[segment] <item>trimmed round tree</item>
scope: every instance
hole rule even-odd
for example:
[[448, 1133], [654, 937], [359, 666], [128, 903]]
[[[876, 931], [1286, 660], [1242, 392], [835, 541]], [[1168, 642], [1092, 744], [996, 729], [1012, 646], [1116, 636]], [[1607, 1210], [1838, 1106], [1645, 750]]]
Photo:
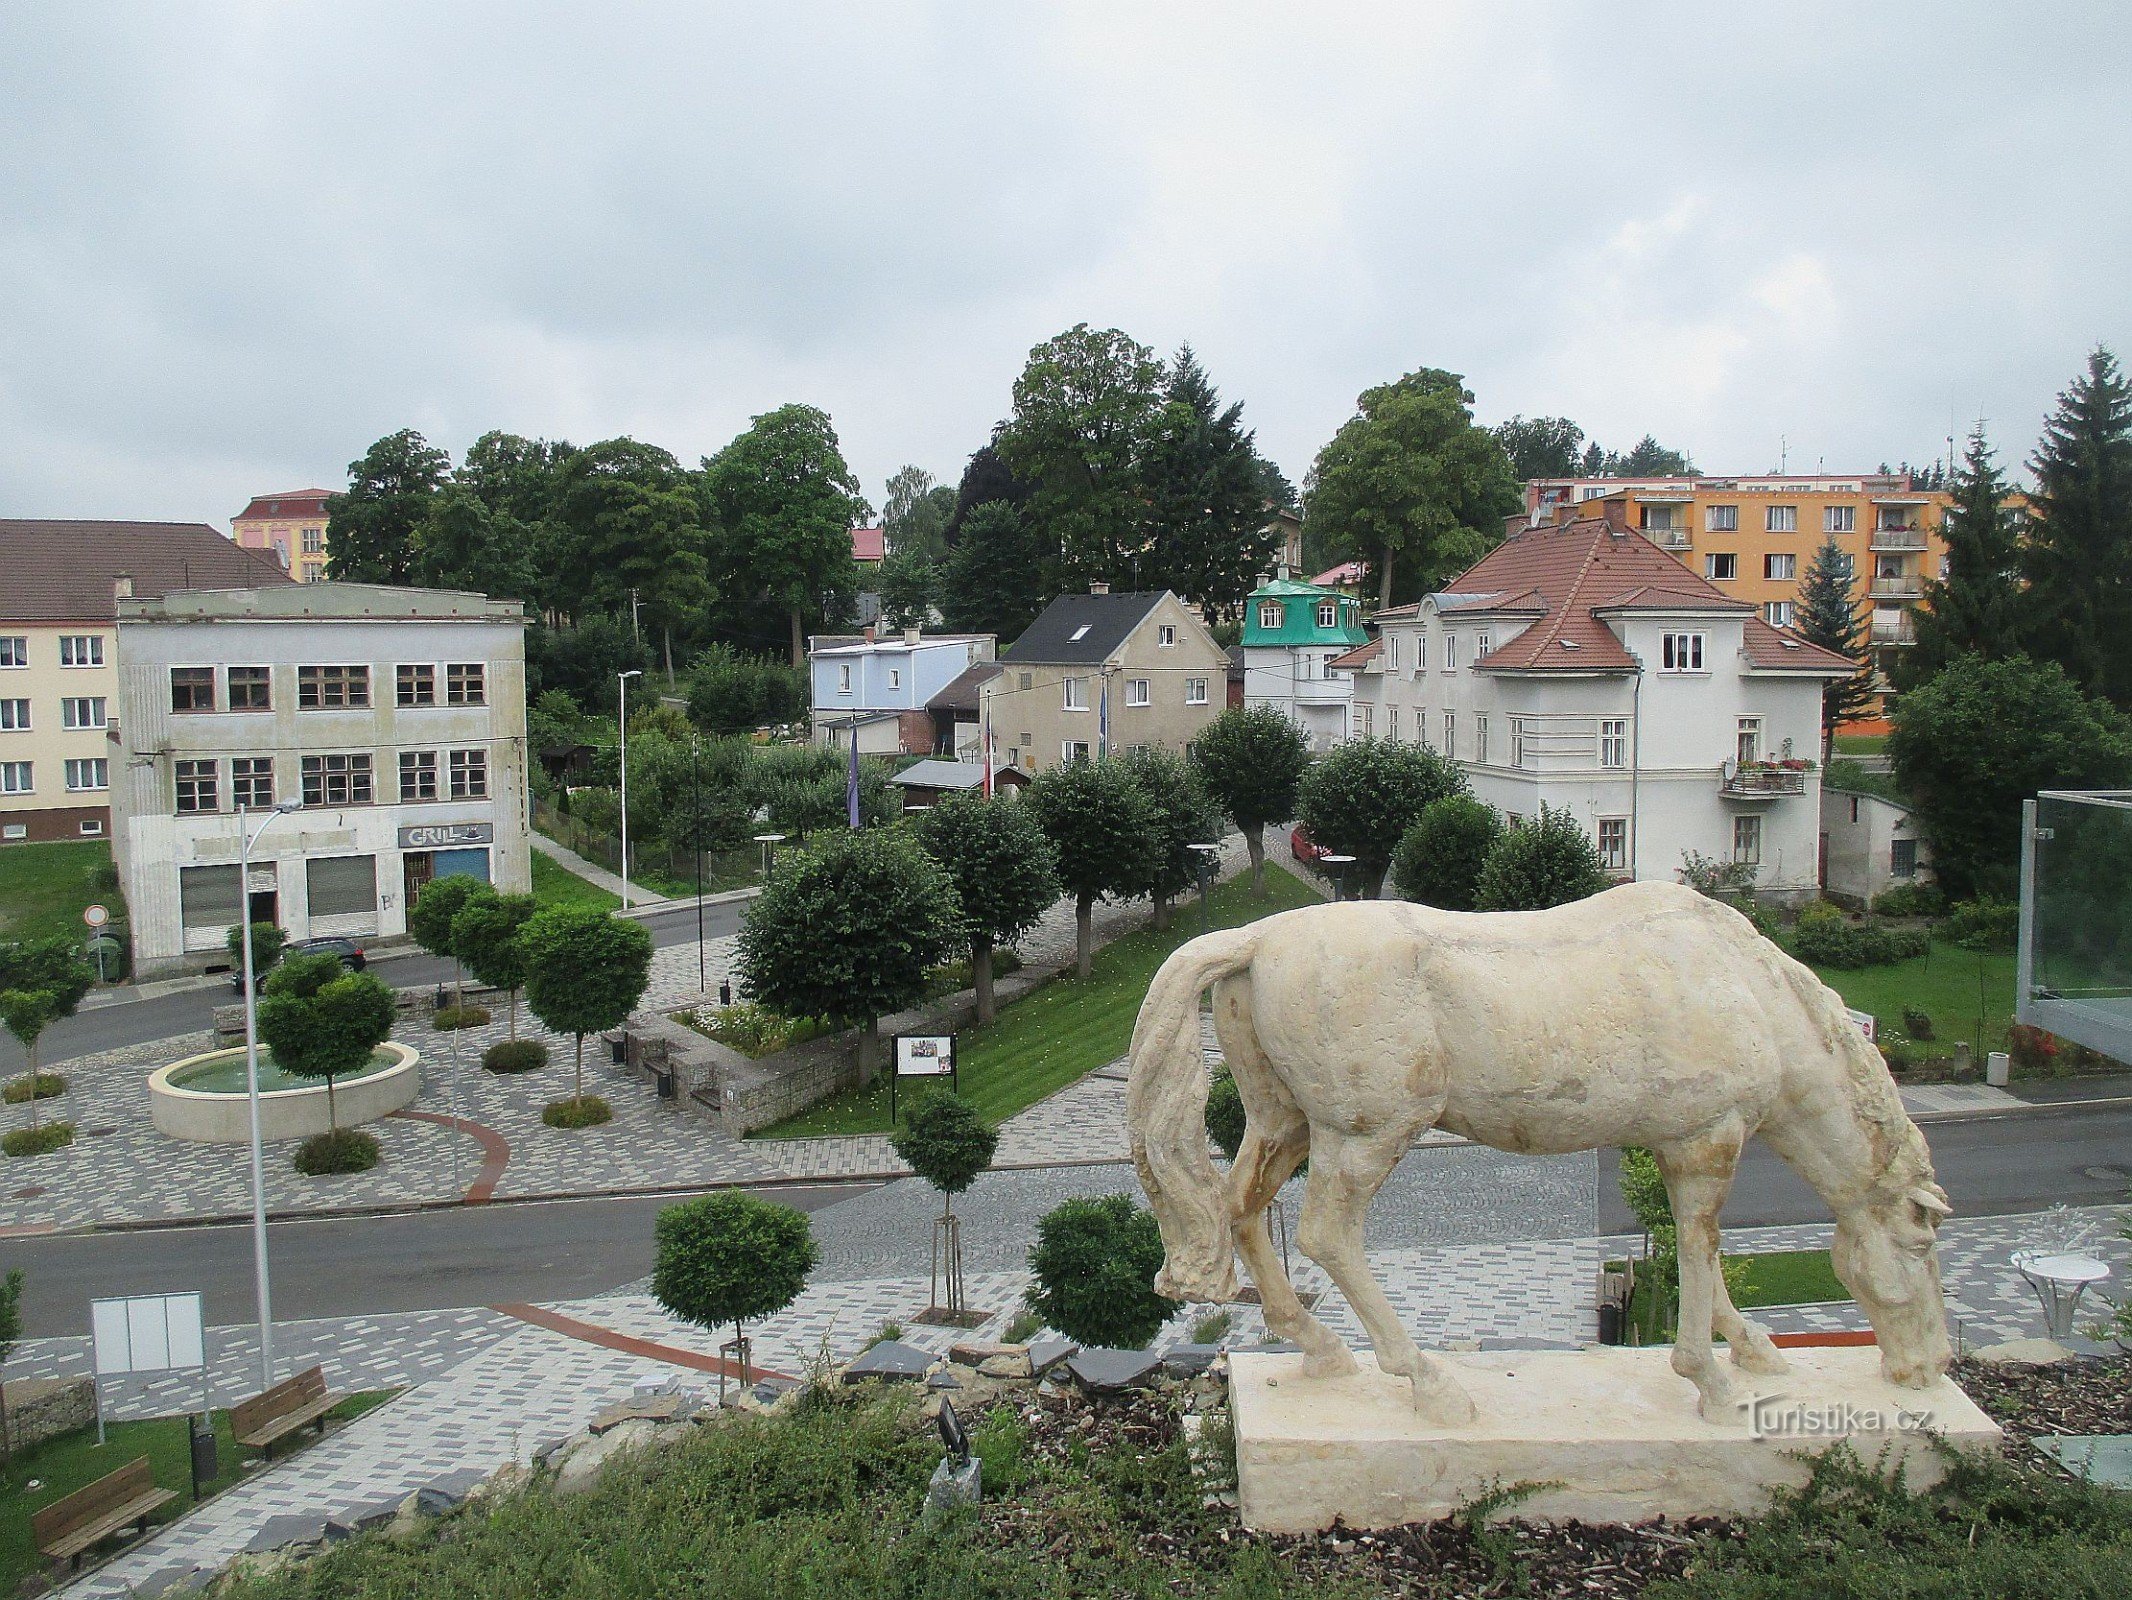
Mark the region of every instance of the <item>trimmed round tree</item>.
[[933, 1308], [955, 1316], [965, 1311], [958, 1229], [952, 1211], [953, 1196], [966, 1190], [989, 1167], [998, 1143], [997, 1131], [987, 1126], [967, 1100], [944, 1090], [925, 1097], [890, 1142], [896, 1154], [920, 1177], [944, 1196], [944, 1211], [936, 1226], [936, 1237], [942, 1241], [934, 1259], [946, 1261], [945, 1305], [935, 1296]]
[[454, 960], [455, 972], [454, 1006], [463, 1010], [463, 981], [460, 956], [454, 944], [453, 928], [457, 916], [471, 898], [491, 892], [482, 880], [461, 873], [434, 879], [422, 888], [407, 914], [407, 932], [431, 955]]
[[522, 926], [518, 937], [525, 965], [524, 989], [529, 1007], [552, 1031], [573, 1035], [575, 1045], [575, 1090], [571, 1101], [557, 1101], [544, 1110], [544, 1119], [556, 1126], [584, 1126], [609, 1120], [604, 1100], [585, 1097], [583, 1085], [583, 1042], [586, 1034], [620, 1026], [641, 999], [648, 981], [653, 948], [651, 934], [641, 925], [596, 910], [559, 906], [537, 913]]
[[1247, 1118], [1239, 1090], [1231, 1073], [1224, 1069], [1214, 1073], [1204, 1115], [1209, 1136], [1228, 1160], [1235, 1160], [1246, 1132]]
[[1173, 901], [1198, 882], [1198, 864], [1190, 845], [1213, 842], [1221, 831], [1221, 818], [1197, 774], [1182, 758], [1167, 750], [1151, 746], [1128, 752], [1118, 760], [1148, 802], [1155, 826], [1155, 844], [1144, 889], [1153, 902], [1155, 927], [1168, 927]]
[[871, 1080], [878, 1062], [878, 1018], [916, 1005], [924, 997], [929, 970], [954, 956], [965, 942], [961, 909], [949, 874], [913, 840], [898, 830], [827, 833], [785, 857], [744, 917], [738, 940], [739, 969], [747, 996], [788, 1017], [816, 1017], [863, 1028], [859, 1044], [861, 1081]]
[[1543, 807], [1538, 818], [1522, 827], [1505, 831], [1490, 850], [1475, 886], [1475, 909], [1484, 911], [1535, 910], [1573, 902], [1602, 892], [1612, 884], [1593, 843], [1570, 810]]
[[1299, 786], [1310, 761], [1308, 739], [1299, 726], [1271, 705], [1225, 710], [1197, 740], [1196, 765], [1213, 801], [1243, 835], [1251, 864], [1253, 894], [1264, 895], [1264, 828], [1291, 820], [1297, 813]]
[[49, 1131], [40, 1126], [38, 1101], [64, 1091], [64, 1082], [39, 1071], [37, 1049], [42, 1034], [52, 1023], [73, 1015], [94, 982], [94, 973], [69, 938], [55, 936], [0, 945], [0, 1021], [24, 1048], [28, 1069], [22, 1082], [27, 1085], [31, 1121], [27, 1140], [10, 1135], [17, 1147], [8, 1153], [37, 1154], [72, 1141], [72, 1124], [55, 1123]]
[[1154, 1281], [1165, 1255], [1156, 1218], [1124, 1194], [1068, 1199], [1041, 1219], [1029, 1259], [1034, 1282], [1026, 1296], [1027, 1305], [1051, 1327], [1075, 1342], [1101, 1347], [1144, 1348], [1181, 1305], [1155, 1292]]
[[[743, 1324], [781, 1311], [799, 1295], [819, 1257], [807, 1217], [800, 1211], [731, 1188], [662, 1208], [655, 1222], [654, 1296], [671, 1313], [711, 1331], [730, 1323], [739, 1342]], [[742, 1382], [746, 1382], [744, 1344]]]
[[[249, 925], [254, 982], [262, 982], [278, 961], [287, 942], [287, 932], [273, 923], [256, 922]], [[246, 929], [241, 925], [232, 925], [228, 931], [225, 944], [236, 970], [241, 975]]]
[[994, 950], [1031, 928], [1061, 894], [1056, 874], [1057, 852], [1031, 812], [1019, 802], [999, 794], [989, 799], [974, 795], [950, 794], [914, 820], [920, 846], [947, 872], [960, 901], [969, 942], [979, 1024], [995, 1019], [992, 959]]
[[1159, 846], [1157, 817], [1142, 791], [1119, 761], [1069, 761], [1038, 776], [1029, 786], [1020, 803], [1028, 805], [1058, 852], [1058, 876], [1062, 887], [1076, 898], [1076, 975], [1088, 978], [1092, 959], [1092, 911], [1098, 897], [1131, 898], [1143, 893], [1153, 876], [1154, 855]]
[[393, 991], [372, 974], [347, 972], [336, 955], [298, 956], [282, 963], [268, 979], [258, 1009], [258, 1031], [281, 1070], [298, 1076], [324, 1079], [328, 1092], [329, 1132], [305, 1141], [295, 1158], [298, 1170], [313, 1174], [359, 1170], [375, 1164], [378, 1148], [374, 1138], [358, 1132], [344, 1137], [338, 1127], [334, 1088], [336, 1077], [361, 1070], [390, 1034], [397, 1013]]
[[1467, 792], [1467, 783], [1458, 766], [1428, 746], [1364, 738], [1342, 744], [1313, 763], [1299, 785], [1298, 811], [1312, 841], [1329, 852], [1354, 856], [1364, 894], [1377, 896], [1400, 841], [1432, 801]]
[[[452, 924], [451, 939], [458, 956], [482, 984], [508, 993], [508, 1040], [485, 1053], [484, 1062], [504, 1051], [498, 1059], [511, 1061], [513, 1071], [545, 1063], [545, 1048], [533, 1042], [518, 1049], [518, 1000], [526, 978], [526, 958], [519, 936], [526, 924], [539, 912], [531, 894], [499, 894], [489, 892], [468, 897]], [[538, 1050], [539, 1061], [525, 1064], [521, 1058]]]
[[1452, 911], [1473, 911], [1477, 883], [1490, 851], [1503, 831], [1500, 817], [1491, 807], [1463, 793], [1431, 801], [1401, 840], [1393, 860], [1392, 877], [1397, 890], [1408, 900]]

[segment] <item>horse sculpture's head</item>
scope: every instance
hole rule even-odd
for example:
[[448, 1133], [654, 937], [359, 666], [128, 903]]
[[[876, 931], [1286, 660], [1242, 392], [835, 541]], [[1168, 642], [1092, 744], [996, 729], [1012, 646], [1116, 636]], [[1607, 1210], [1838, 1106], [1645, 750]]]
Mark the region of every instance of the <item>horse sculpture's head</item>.
[[1946, 1194], [1927, 1170], [1908, 1181], [1884, 1182], [1839, 1215], [1831, 1253], [1832, 1267], [1868, 1316], [1881, 1348], [1883, 1376], [1900, 1386], [1927, 1387], [1946, 1369], [1951, 1356], [1936, 1251], [1937, 1224], [1952, 1211]]

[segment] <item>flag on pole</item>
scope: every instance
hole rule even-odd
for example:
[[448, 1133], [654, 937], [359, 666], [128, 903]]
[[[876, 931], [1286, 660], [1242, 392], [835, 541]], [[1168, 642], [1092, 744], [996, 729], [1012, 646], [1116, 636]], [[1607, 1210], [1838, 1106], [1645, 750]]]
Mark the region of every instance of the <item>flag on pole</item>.
[[985, 706], [981, 758], [983, 763], [982, 792], [986, 799], [992, 798], [994, 793], [994, 752], [990, 704], [988, 698]]
[[1109, 677], [1107, 673], [1102, 676], [1099, 702], [1098, 747], [1098, 759], [1107, 758], [1108, 748], [1107, 742], [1108, 726], [1108, 695]]
[[855, 830], [860, 828], [861, 820], [859, 778], [860, 774], [857, 744], [857, 724], [855, 720], [850, 729], [850, 755], [847, 779], [847, 809], [849, 826]]

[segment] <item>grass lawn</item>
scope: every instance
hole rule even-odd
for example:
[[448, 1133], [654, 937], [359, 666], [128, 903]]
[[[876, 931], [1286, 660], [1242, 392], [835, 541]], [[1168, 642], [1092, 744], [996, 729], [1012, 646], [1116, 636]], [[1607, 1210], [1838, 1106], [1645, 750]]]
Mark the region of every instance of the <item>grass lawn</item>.
[[106, 841], [51, 841], [0, 846], [0, 938], [9, 940], [60, 935], [79, 941], [89, 932], [80, 918], [84, 907], [95, 902], [105, 905], [117, 922], [125, 918], [119, 891], [96, 886], [97, 870], [110, 865], [111, 851]]
[[1834, 754], [1841, 755], [1879, 754], [1884, 751], [1888, 741], [1887, 734], [1846, 734], [1838, 733], [1833, 740]]
[[[1734, 1303], [1740, 1309], [1851, 1300], [1850, 1291], [1835, 1277], [1827, 1250], [1801, 1250], [1727, 1256], [1727, 1263], [1746, 1263], [1746, 1277], [1734, 1290]], [[1671, 1321], [1676, 1311], [1670, 1296], [1662, 1303], [1657, 1297], [1639, 1290], [1632, 1308], [1632, 1320], [1644, 1345], [1671, 1341]], [[1610, 1270], [1618, 1270], [1621, 1263], [1608, 1263]]]
[[1933, 1021], [1935, 1046], [1949, 1050], [1955, 1041], [1970, 1041], [1981, 1069], [1983, 1052], [2003, 1049], [2013, 1014], [2016, 956], [2011, 952], [1976, 952], [1936, 939], [1925, 956], [1887, 966], [1848, 970], [1814, 967], [1817, 976], [1843, 996], [1848, 1007], [1875, 1015], [1882, 1030], [1903, 1031], [1902, 1017], [1905, 1006], [1923, 1010]]
[[532, 893], [541, 908], [564, 906], [604, 911], [618, 909], [621, 903], [618, 896], [581, 878], [535, 847], [531, 855]]
[[[13, 1592], [25, 1576], [46, 1570], [51, 1564], [36, 1553], [31, 1532], [31, 1514], [145, 1453], [149, 1458], [157, 1485], [178, 1493], [151, 1521], [167, 1522], [191, 1507], [188, 1419], [180, 1417], [108, 1424], [106, 1443], [98, 1447], [94, 1425], [16, 1453], [0, 1472], [0, 1578], [0, 1592]], [[219, 1475], [202, 1488], [205, 1498], [238, 1481], [244, 1463], [259, 1453], [235, 1444], [226, 1410], [213, 1412]], [[393, 1390], [351, 1395], [329, 1414], [335, 1422], [351, 1420], [388, 1399]], [[297, 1452], [293, 1439], [277, 1447], [276, 1458]], [[29, 1491], [27, 1483], [40, 1480], [42, 1487]]]
[[[965, 1030], [961, 1038], [960, 1091], [993, 1126], [1126, 1052], [1137, 1013], [1157, 967], [1174, 949], [1203, 929], [1197, 897], [1180, 907], [1169, 930], [1144, 929], [1113, 942], [1096, 953], [1088, 982], [1061, 976], [1003, 1011], [992, 1026]], [[889, 1088], [885, 1073], [870, 1088], [845, 1092], [756, 1136], [776, 1138], [889, 1131]], [[1215, 926], [1234, 927], [1274, 912], [1323, 902], [1319, 895], [1290, 872], [1268, 864], [1266, 899], [1252, 897], [1247, 875], [1218, 886], [1211, 899]]]

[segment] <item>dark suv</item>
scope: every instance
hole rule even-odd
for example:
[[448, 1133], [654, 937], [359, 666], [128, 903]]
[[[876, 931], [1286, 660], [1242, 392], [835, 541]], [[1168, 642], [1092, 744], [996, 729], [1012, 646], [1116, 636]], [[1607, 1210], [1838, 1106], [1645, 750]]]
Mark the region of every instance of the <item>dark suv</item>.
[[[280, 953], [280, 960], [303, 956], [336, 955], [348, 971], [362, 971], [367, 963], [367, 956], [355, 940], [345, 937], [321, 937], [287, 944]], [[242, 967], [231, 968], [229, 982], [233, 992], [242, 992]], [[267, 974], [263, 973], [257, 976], [258, 985], [263, 986]]]

